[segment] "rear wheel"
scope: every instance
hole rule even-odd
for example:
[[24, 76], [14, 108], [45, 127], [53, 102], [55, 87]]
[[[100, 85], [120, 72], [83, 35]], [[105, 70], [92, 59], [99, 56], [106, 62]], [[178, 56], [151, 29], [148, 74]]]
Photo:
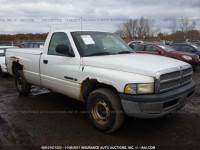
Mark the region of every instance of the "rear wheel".
[[105, 89], [97, 89], [90, 94], [87, 103], [87, 111], [89, 119], [93, 126], [97, 129], [104, 132], [109, 133], [113, 132], [121, 127], [122, 124], [124, 120], [124, 114], [120, 100], [120, 99], [117, 94], [112, 91], [113, 90]]
[[15, 76], [15, 82], [17, 90], [18, 91], [20, 95], [28, 95], [29, 94], [31, 89], [31, 85], [26, 81], [24, 76], [22, 72], [23, 71], [17, 71], [16, 75]]

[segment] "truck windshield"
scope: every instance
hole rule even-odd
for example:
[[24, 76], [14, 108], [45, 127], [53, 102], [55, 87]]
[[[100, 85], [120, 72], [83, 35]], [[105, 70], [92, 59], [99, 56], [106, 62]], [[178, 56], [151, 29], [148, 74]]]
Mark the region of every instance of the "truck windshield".
[[0, 57], [6, 56], [5, 55], [5, 51], [1, 49], [0, 50]]
[[168, 52], [172, 52], [177, 51], [169, 46], [164, 45], [160, 45], [160, 47], [164, 50]]
[[74, 41], [76, 45], [81, 56], [81, 57], [94, 56], [106, 55], [123, 54], [127, 54], [135, 52], [121, 39], [121, 38], [116, 35], [112, 33], [98, 32], [86, 31], [82, 31], [84, 32], [73, 32], [71, 33]]

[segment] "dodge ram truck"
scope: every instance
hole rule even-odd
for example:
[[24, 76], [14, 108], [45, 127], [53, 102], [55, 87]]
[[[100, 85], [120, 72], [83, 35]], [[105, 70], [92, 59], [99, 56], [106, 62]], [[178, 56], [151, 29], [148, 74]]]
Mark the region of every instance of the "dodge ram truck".
[[50, 90], [67, 96], [85, 103], [89, 120], [95, 128], [103, 132], [110, 133], [120, 128], [124, 120], [124, 115], [141, 118], [156, 118], [161, 117], [171, 112], [182, 108], [188, 101], [194, 93], [195, 89], [195, 84], [192, 80], [192, 67], [187, 63], [174, 59], [161, 56], [135, 53], [122, 39], [113, 33], [90, 31], [55, 31], [49, 33], [43, 49], [8, 49], [6, 55], [6, 62], [9, 73], [14, 76], [17, 89], [20, 95], [28, 95], [32, 85], [46, 88]]

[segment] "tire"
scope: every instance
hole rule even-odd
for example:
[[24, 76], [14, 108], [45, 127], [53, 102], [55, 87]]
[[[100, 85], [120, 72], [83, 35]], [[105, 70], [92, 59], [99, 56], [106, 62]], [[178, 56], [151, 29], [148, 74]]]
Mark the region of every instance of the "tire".
[[23, 71], [17, 71], [17, 73], [15, 75], [15, 82], [17, 90], [20, 95], [28, 95], [29, 94], [31, 89], [31, 85], [26, 81], [24, 76], [22, 72]]
[[1, 65], [0, 68], [0, 77], [4, 77], [5, 75], [5, 74], [2, 70]]
[[100, 131], [107, 133], [110, 133], [115, 131], [121, 127], [123, 123], [124, 119], [124, 114], [119, 96], [116, 93], [109, 89], [107, 89], [101, 88], [103, 89], [98, 89], [92, 92], [89, 96], [87, 102], [87, 114], [90, 121], [93, 126]]

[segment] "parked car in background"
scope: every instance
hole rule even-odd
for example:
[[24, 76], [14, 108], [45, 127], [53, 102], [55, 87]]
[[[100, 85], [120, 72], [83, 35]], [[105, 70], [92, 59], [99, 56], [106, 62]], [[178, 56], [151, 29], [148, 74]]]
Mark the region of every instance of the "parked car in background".
[[166, 41], [164, 40], [160, 40], [159, 43], [165, 45]]
[[200, 58], [200, 47], [194, 44], [188, 43], [175, 43], [177, 44], [172, 44], [171, 47], [178, 51], [187, 52], [193, 53], [199, 56]]
[[137, 44], [135, 45], [134, 46], [134, 50], [138, 53], [143, 53], [148, 54], [159, 55], [173, 58], [189, 63], [195, 70], [198, 65], [200, 60], [199, 61], [199, 56], [195, 54], [184, 52], [177, 51], [169, 46], [160, 44]]
[[185, 40], [174, 40], [172, 43], [174, 44], [175, 43], [189, 43]]
[[0, 77], [4, 76], [7, 72], [6, 66], [5, 63], [5, 55], [6, 49], [10, 48], [8, 49], [12, 48], [16, 48], [18, 47], [10, 46], [0, 46]]
[[28, 42], [24, 44], [23, 48], [43, 48], [44, 46], [44, 42]]
[[189, 39], [188, 42], [190, 42], [190, 43], [195, 45], [200, 46], [200, 40], [194, 39]]
[[22, 42], [18, 44], [18, 46], [19, 48], [23, 48], [25, 44], [25, 42]]

